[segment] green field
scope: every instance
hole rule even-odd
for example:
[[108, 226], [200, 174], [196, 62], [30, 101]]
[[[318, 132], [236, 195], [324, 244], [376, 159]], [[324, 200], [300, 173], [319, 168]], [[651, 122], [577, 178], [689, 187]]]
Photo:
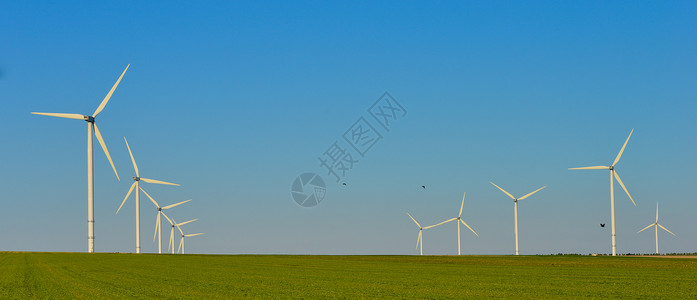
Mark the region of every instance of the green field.
[[184, 255], [52, 253], [21, 253], [0, 252], [0, 299], [33, 298], [53, 299], [60, 298], [102, 299], [117, 298], [292, 298], [488, 298], [492, 297], [521, 298], [607, 298], [611, 297], [640, 298], [671, 298], [676, 299], [697, 298], [697, 258], [554, 256], [422, 256], [309, 256], [249, 255]]

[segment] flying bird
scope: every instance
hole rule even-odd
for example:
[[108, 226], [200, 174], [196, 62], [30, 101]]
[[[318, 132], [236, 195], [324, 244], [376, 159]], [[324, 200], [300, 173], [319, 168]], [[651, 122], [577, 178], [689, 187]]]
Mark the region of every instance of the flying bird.
[[605, 227], [605, 223], [600, 223], [601, 228], [602, 227]]
[[346, 186], [346, 183], [342, 183], [343, 186]]
[[424, 189], [426, 188], [424, 185], [420, 186]]

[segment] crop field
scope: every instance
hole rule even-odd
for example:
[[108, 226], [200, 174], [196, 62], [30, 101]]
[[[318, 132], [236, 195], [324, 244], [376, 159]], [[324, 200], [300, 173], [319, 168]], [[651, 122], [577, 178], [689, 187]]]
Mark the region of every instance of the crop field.
[[50, 253], [0, 252], [0, 299], [55, 298], [83, 299], [182, 298], [416, 298], [488, 298], [492, 297], [521, 298], [697, 298], [697, 258], [554, 256], [313, 256], [257, 255], [189, 255]]

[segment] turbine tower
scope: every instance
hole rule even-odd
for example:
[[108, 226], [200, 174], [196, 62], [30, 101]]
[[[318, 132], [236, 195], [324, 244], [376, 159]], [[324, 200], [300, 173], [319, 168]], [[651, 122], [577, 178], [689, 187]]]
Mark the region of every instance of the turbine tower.
[[426, 229], [428, 229], [433, 227], [435, 226], [430, 226], [424, 227], [422, 228], [420, 224], [408, 213], [407, 214], [414, 222], [419, 227], [419, 231], [417, 239], [416, 247], [417, 249], [420, 248], [420, 255], [423, 255], [422, 238], [422, 231]]
[[658, 201], [657, 203], [656, 214], [656, 218], [655, 222], [649, 225], [643, 229], [637, 232], [637, 234], [653, 226], [655, 227], [655, 232], [656, 250], [656, 254], [659, 254], [658, 241], [658, 227], [662, 228], [663, 229], [669, 233], [675, 236], [675, 234], [670, 231], [666, 228], [660, 224], [658, 222]]
[[139, 182], [142, 181], [149, 183], [180, 186], [177, 184], [162, 181], [144, 178], [140, 177], [138, 168], [130, 148], [127, 141], [125, 137], [124, 137], [129, 153], [130, 157], [132, 161], [136, 176], [132, 177], [134, 181], [129, 190], [126, 196], [122, 202], [116, 213], [117, 215], [120, 210], [126, 201], [129, 197], [134, 188], [136, 189], [135, 194], [136, 218], [136, 253], [141, 253], [140, 238], [140, 200], [139, 191], [143, 189], [139, 187]]
[[462, 254], [461, 253], [460, 248], [460, 222], [466, 226], [469, 229], [478, 237], [478, 235], [465, 221], [461, 219], [461, 216], [463, 208], [465, 196], [465, 193], [463, 193], [463, 197], [460, 210], [458, 216], [458, 217], [453, 218], [429, 227], [435, 227], [452, 221], [456, 221], [457, 225], [458, 243], [458, 255]]
[[493, 185], [499, 189], [504, 193], [510, 197], [514, 202], [514, 220], [515, 226], [514, 224], [515, 240], [515, 255], [519, 255], [518, 230], [518, 201], [521, 200], [525, 199], [539, 191], [545, 188], [547, 186], [544, 186], [522, 197], [518, 198], [516, 198], [506, 191], [497, 185], [492, 182], [489, 182]]
[[43, 115], [57, 117], [72, 119], [83, 120], [87, 122], [87, 174], [88, 206], [88, 253], [94, 253], [94, 240], [95, 236], [94, 231], [94, 184], [93, 151], [93, 131], [109, 161], [113, 170], [118, 180], [120, 179], [114, 165], [102, 136], [96, 124], [95, 119], [104, 108], [108, 102], [121, 80], [130, 65], [129, 63], [116, 82], [106, 96], [92, 115], [87, 115], [64, 113], [49, 113], [31, 112], [31, 114]]
[[192, 199], [187, 200], [177, 203], [169, 205], [164, 207], [160, 207], [158, 203], [144, 190], [141, 187], [141, 190], [151, 201], [156, 207], [158, 211], [156, 220], [156, 224], [155, 233], [153, 239], [153, 243], [157, 237], [158, 239], [158, 253], [160, 254], [162, 253], [161, 248], [162, 244], [161, 233], [161, 216], [165, 213], [162, 211], [167, 209], [172, 208], [185, 203], [191, 201]]
[[610, 191], [611, 213], [611, 228], [612, 250], [612, 255], [615, 256], [616, 254], [616, 242], [615, 209], [614, 184], [615, 178], [629, 197], [633, 204], [636, 206], [636, 204], [623, 183], [618, 174], [615, 168], [615, 166], [619, 161], [627, 144], [629, 139], [633, 132], [633, 128], [628, 137], [617, 156], [612, 165], [608, 166], [593, 166], [589, 167], [569, 168], [569, 170], [610, 170]]

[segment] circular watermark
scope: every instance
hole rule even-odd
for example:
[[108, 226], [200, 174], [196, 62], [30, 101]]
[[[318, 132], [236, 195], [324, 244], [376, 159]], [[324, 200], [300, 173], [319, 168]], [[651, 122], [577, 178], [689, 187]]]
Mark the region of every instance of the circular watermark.
[[326, 194], [326, 186], [324, 180], [319, 175], [309, 172], [300, 175], [294, 180], [290, 190], [293, 198], [298, 205], [305, 207], [313, 207], [320, 203], [324, 198]]

